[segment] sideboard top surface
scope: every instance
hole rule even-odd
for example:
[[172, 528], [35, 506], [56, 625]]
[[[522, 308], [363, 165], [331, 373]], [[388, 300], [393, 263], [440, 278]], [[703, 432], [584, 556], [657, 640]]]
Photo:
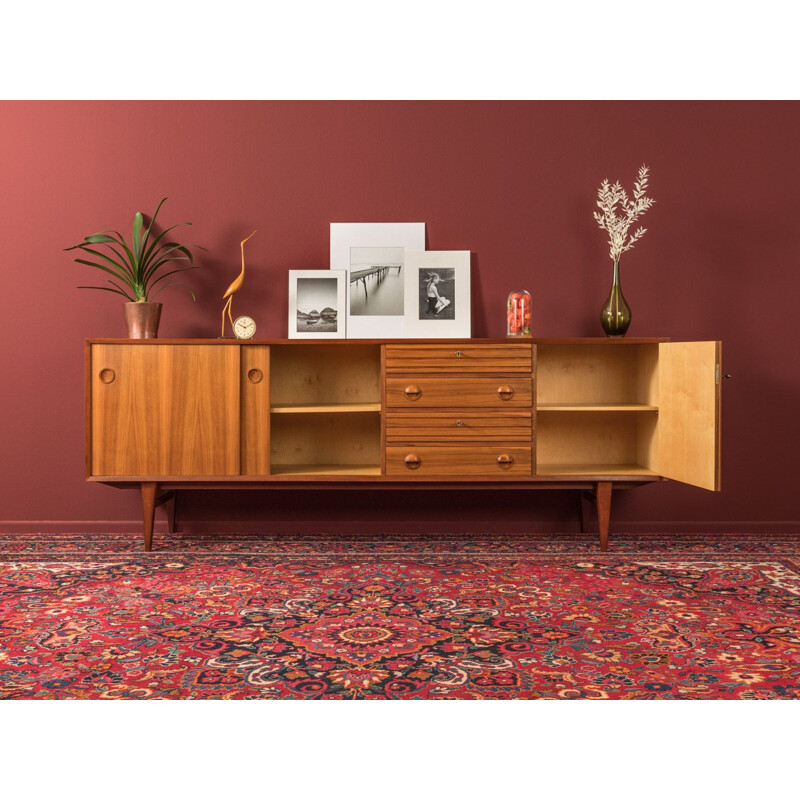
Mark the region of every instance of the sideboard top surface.
[[611, 339], [604, 337], [541, 338], [519, 337], [497, 338], [449, 339], [402, 338], [398, 339], [241, 339], [225, 338], [191, 339], [136, 339], [114, 338], [86, 338], [87, 344], [127, 344], [146, 345], [203, 344], [228, 346], [255, 345], [323, 345], [328, 346], [366, 344], [410, 345], [417, 344], [462, 345], [470, 343], [492, 345], [498, 344], [519, 345], [531, 344], [540, 345], [562, 344], [603, 345], [619, 346], [641, 344], [651, 344], [671, 341], [666, 337], [630, 337], [619, 339]]

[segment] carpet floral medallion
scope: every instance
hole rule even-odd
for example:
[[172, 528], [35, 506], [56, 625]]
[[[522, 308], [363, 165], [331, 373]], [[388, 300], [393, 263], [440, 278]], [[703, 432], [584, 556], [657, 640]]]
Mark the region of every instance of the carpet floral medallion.
[[456, 536], [238, 536], [160, 535], [153, 553], [145, 554], [136, 535], [0, 534], [0, 698], [132, 698], [519, 699], [800, 698], [800, 537], [789, 535], [616, 535], [607, 554], [599, 552], [593, 538], [570, 535]]

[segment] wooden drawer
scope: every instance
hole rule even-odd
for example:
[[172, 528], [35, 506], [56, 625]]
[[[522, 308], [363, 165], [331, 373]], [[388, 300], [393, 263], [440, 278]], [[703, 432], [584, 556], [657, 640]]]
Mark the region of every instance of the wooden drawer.
[[519, 442], [531, 442], [531, 414], [525, 411], [480, 413], [455, 411], [446, 413], [388, 413], [386, 417], [386, 440], [394, 442], [423, 442], [440, 441], [444, 442], [489, 441], [497, 440]]
[[506, 447], [486, 445], [441, 446], [429, 446], [391, 446], [386, 448], [386, 477], [409, 476], [423, 478], [433, 476], [473, 477], [501, 477], [505, 475], [529, 476], [531, 472], [531, 447]]
[[386, 372], [415, 372], [516, 373], [532, 373], [532, 348], [530, 344], [522, 343], [509, 344], [483, 345], [474, 344], [454, 345], [386, 345], [385, 350]]
[[427, 375], [405, 377], [386, 377], [386, 406], [390, 408], [504, 408], [530, 408], [532, 401], [532, 379], [518, 376], [508, 376], [486, 377], [450, 376], [443, 378]]

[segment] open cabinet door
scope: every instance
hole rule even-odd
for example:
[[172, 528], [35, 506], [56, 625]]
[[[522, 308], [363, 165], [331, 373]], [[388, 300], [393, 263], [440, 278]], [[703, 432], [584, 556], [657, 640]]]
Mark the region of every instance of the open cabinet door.
[[659, 343], [658, 374], [659, 392], [657, 470], [664, 477], [714, 491], [720, 490], [720, 396], [721, 342], [709, 341], [705, 342], [679, 342]]

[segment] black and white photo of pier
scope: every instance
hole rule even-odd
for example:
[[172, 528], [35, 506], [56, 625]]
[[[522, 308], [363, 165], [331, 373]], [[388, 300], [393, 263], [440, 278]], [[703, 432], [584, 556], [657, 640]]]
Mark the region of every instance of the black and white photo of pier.
[[404, 247], [351, 247], [349, 276], [350, 286], [350, 316], [401, 316], [404, 312], [404, 280], [403, 271]]

